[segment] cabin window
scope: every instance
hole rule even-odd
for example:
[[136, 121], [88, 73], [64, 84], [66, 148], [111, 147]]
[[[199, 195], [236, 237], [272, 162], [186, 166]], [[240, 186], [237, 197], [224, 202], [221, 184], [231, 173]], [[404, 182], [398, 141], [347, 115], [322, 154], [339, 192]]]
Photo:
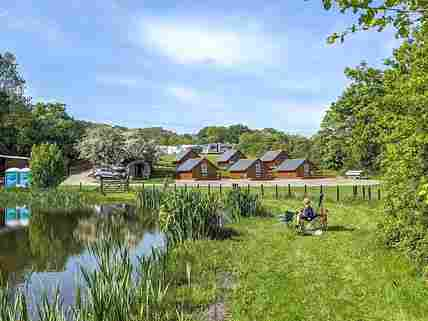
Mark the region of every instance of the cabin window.
[[262, 167], [261, 162], [257, 162], [255, 166], [256, 173], [256, 177], [259, 178], [261, 178], [263, 173], [263, 171]]
[[310, 165], [307, 163], [305, 163], [304, 166], [304, 174], [305, 176], [309, 176], [310, 174]]
[[207, 177], [208, 175], [208, 165], [206, 163], [202, 163], [201, 166], [201, 176], [203, 177]]

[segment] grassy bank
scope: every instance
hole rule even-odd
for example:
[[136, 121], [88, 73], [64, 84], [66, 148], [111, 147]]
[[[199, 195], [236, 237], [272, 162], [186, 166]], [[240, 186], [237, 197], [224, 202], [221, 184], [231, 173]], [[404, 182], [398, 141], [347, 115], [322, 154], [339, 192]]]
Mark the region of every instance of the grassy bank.
[[[379, 209], [362, 205], [349, 206], [328, 204], [331, 212], [329, 231], [319, 237], [299, 236], [289, 231], [275, 219], [245, 219], [233, 227], [241, 234], [232, 240], [192, 244], [192, 250], [201, 262], [215, 262], [217, 271], [227, 271], [233, 274], [235, 279], [235, 288], [227, 293], [226, 306], [233, 320], [306, 320], [428, 320], [428, 288], [426, 282], [420, 278], [406, 258], [396, 252], [386, 249], [376, 241], [376, 225], [379, 219]], [[265, 202], [276, 212], [300, 206], [300, 202], [290, 200], [281, 202], [273, 201]]]

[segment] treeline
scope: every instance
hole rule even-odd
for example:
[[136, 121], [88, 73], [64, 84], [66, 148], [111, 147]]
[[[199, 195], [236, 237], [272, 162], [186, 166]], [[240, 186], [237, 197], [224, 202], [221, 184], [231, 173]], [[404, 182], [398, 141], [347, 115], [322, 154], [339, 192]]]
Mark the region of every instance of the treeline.
[[423, 18], [415, 31], [394, 51], [393, 57], [386, 60], [384, 69], [375, 69], [364, 63], [355, 68], [346, 70], [346, 74], [351, 82], [340, 97], [329, 109], [323, 121], [317, 138], [321, 143], [321, 160], [326, 166], [338, 169], [350, 166], [361, 167], [382, 174], [385, 192], [385, 215], [381, 225], [382, 240], [389, 246], [401, 249], [406, 253], [428, 274], [428, 97], [428, 24]]

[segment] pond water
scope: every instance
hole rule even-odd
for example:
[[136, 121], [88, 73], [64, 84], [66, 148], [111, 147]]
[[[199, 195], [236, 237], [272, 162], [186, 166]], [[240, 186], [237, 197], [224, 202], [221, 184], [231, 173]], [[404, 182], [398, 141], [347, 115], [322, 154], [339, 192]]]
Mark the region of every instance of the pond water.
[[159, 233], [153, 220], [146, 220], [144, 214], [132, 206], [120, 204], [96, 206], [90, 209], [70, 211], [55, 211], [31, 210], [27, 207], [5, 208], [0, 208], [0, 275], [7, 280], [12, 289], [20, 289], [26, 293], [31, 308], [35, 306], [43, 293], [52, 293], [54, 289], [59, 288], [65, 307], [73, 303], [77, 286], [81, 281], [81, 267], [91, 269], [95, 268], [95, 261], [87, 248], [96, 241], [112, 235], [122, 243], [127, 245], [134, 260], [143, 255], [150, 255], [153, 248], [164, 247], [165, 239], [163, 235]]

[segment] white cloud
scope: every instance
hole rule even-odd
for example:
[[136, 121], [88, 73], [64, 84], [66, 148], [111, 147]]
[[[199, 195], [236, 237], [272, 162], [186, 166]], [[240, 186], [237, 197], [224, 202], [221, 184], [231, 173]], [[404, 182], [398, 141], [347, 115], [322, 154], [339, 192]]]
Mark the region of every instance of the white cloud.
[[182, 87], [168, 87], [166, 90], [168, 94], [174, 97], [182, 102], [189, 103], [195, 103], [199, 102], [199, 96], [197, 92], [194, 89]]
[[235, 27], [228, 30], [222, 27], [204, 25], [197, 23], [190, 23], [181, 21], [169, 22], [157, 20], [150, 20], [140, 19], [136, 24], [135, 29], [131, 33], [131, 38], [139, 45], [154, 50], [158, 53], [167, 57], [180, 64], [207, 63], [225, 66], [229, 66], [245, 64], [271, 64], [277, 61], [280, 56], [280, 46], [274, 42], [270, 36], [259, 31], [252, 32], [246, 31], [240, 31]]

